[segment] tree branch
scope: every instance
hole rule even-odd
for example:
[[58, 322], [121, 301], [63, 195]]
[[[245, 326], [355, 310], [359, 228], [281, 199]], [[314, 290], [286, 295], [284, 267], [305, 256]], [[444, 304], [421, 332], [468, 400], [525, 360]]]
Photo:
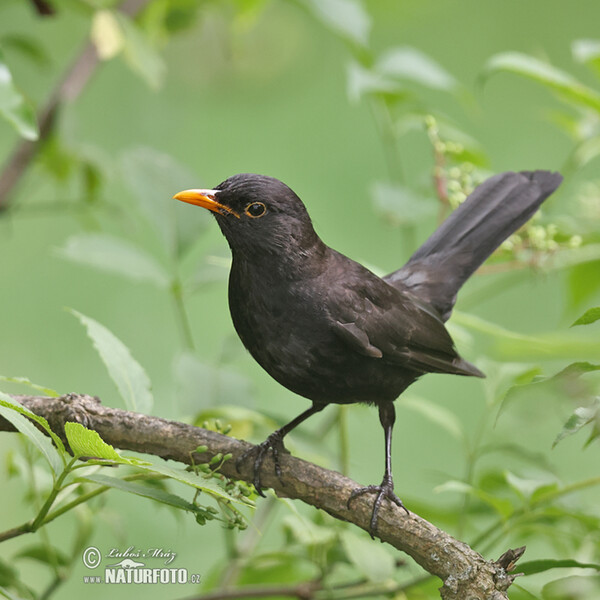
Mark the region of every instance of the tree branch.
[[[17, 144], [5, 163], [0, 174], [0, 211], [7, 208], [11, 193], [22, 177], [44, 142], [52, 131], [56, 114], [61, 105], [67, 101], [74, 101], [80, 94], [90, 79], [99, 63], [99, 59], [94, 44], [88, 42], [57, 84], [46, 103], [37, 113], [37, 118], [39, 129], [39, 138], [34, 141], [22, 140]], [[150, 0], [125, 0], [119, 11], [128, 16], [132, 17], [139, 13]], [[48, 3], [36, 0], [35, 4], [40, 11], [45, 7], [51, 8]]]
[[[195, 463], [208, 462], [214, 455], [231, 453], [233, 458], [223, 464], [220, 470], [227, 477], [252, 481], [252, 464], [245, 464], [237, 471], [235, 464], [238, 457], [252, 445], [221, 434], [178, 422], [103, 406], [98, 398], [85, 395], [69, 394], [58, 398], [34, 396], [13, 396], [34, 413], [44, 417], [56, 433], [64, 438], [64, 423], [78, 422], [95, 431], [108, 443], [121, 449], [150, 454], [187, 464], [191, 462], [190, 452], [200, 445], [209, 447], [207, 452], [192, 455]], [[504, 554], [499, 561], [487, 561], [470, 547], [413, 513], [408, 516], [403, 510], [387, 502], [380, 510], [377, 535], [383, 541], [408, 554], [427, 571], [442, 580], [441, 597], [446, 600], [507, 600], [506, 591], [515, 578], [507, 572], [524, 550]], [[373, 500], [364, 496], [357, 498], [351, 509], [347, 509], [347, 499], [358, 484], [345, 476], [289, 455], [282, 455], [280, 459], [283, 473], [281, 480], [276, 477], [271, 457], [266, 459], [262, 477], [264, 485], [273, 489], [277, 495], [300, 500], [368, 531]], [[9, 423], [0, 418], [0, 431], [15, 431]]]

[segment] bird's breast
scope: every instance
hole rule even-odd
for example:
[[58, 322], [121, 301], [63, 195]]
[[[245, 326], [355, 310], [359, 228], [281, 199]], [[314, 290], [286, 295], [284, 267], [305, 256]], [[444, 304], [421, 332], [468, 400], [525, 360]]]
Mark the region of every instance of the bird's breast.
[[349, 348], [334, 331], [331, 313], [331, 277], [324, 276], [308, 279], [274, 279], [263, 272], [257, 273], [251, 268], [239, 268], [234, 261], [229, 282], [229, 303], [233, 324], [244, 345], [254, 358], [271, 376], [288, 389], [318, 403], [339, 403], [372, 402], [373, 398], [393, 400], [405, 384], [397, 368], [385, 364], [379, 359], [366, 357]]

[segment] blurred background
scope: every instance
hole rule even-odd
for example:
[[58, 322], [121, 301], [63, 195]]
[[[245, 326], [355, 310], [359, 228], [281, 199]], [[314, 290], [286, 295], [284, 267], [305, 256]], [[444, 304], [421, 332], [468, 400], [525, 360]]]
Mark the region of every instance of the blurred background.
[[[410, 388], [397, 404], [394, 453], [396, 491], [408, 507], [494, 559], [510, 547], [528, 545], [526, 559], [599, 564], [598, 378], [593, 369], [600, 361], [598, 323], [569, 328], [587, 310], [600, 305], [600, 81], [600, 3], [551, 0], [440, 3], [429, 0], [286, 0], [143, 0], [118, 3], [102, 0], [3, 1], [0, 11], [0, 191], [0, 376], [23, 377], [61, 393], [78, 392], [99, 396], [106, 405], [128, 408], [80, 321], [67, 307], [100, 323], [127, 346], [152, 383], [144, 405], [151, 414], [218, 428], [230, 423], [232, 435], [257, 442], [306, 408], [307, 401], [278, 386], [249, 358], [232, 329], [227, 304], [228, 249], [210, 214], [169, 200], [174, 193], [190, 187], [212, 187], [236, 172], [272, 174], [289, 185], [305, 202], [321, 237], [330, 245], [382, 274], [396, 269], [478, 182], [499, 171], [543, 168], [562, 171], [566, 181], [529, 228], [512, 238], [463, 289], [449, 326], [461, 354], [489, 374], [485, 382], [432, 374]], [[186, 597], [201, 591], [261, 583], [291, 584], [316, 579], [332, 587], [360, 579], [354, 597], [436, 598], [438, 584], [404, 556], [302, 505], [282, 500], [258, 500], [259, 521], [245, 508], [250, 527], [242, 534], [215, 520], [200, 528], [190, 515], [114, 489], [84, 507], [88, 515], [64, 516], [37, 533], [0, 544], [0, 584], [15, 597], [131, 597], [129, 586], [84, 585], [87, 570], [76, 551], [57, 566], [56, 553], [68, 555], [85, 522], [85, 543], [106, 552], [111, 548], [169, 548], [178, 554], [176, 564], [202, 576], [201, 587], [142, 586], [147, 598]], [[383, 437], [375, 410], [362, 406], [330, 407], [291, 435], [287, 446], [294, 454], [346, 473], [361, 484], [378, 483], [383, 467]], [[15, 435], [0, 435], [2, 502], [0, 529], [9, 529], [33, 517], [51, 481], [41, 459]], [[598, 571], [548, 562], [517, 583], [511, 598], [599, 598]], [[5, 393], [30, 393], [23, 385], [0, 380]]]

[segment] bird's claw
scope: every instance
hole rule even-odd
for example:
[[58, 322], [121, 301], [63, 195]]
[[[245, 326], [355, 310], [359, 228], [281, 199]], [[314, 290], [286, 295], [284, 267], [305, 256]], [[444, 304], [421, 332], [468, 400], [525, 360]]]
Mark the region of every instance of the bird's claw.
[[278, 432], [274, 432], [262, 443], [254, 446], [242, 454], [236, 461], [236, 468], [240, 473], [240, 466], [249, 458], [254, 456], [253, 471], [253, 484], [258, 494], [265, 497], [265, 495], [262, 490], [261, 469], [269, 450], [271, 450], [273, 459], [275, 474], [283, 485], [282, 475], [279, 457], [281, 453], [287, 452], [280, 435], [277, 435]]
[[369, 528], [369, 532], [372, 538], [374, 538], [374, 534], [377, 530], [377, 526], [379, 510], [384, 498], [386, 498], [394, 504], [405, 511], [408, 516], [410, 513], [401, 500], [394, 492], [393, 479], [384, 477], [381, 485], [371, 485], [353, 490], [347, 502], [347, 508], [349, 509], [352, 502], [360, 496], [370, 493], [375, 493], [376, 497], [373, 505], [373, 509]]

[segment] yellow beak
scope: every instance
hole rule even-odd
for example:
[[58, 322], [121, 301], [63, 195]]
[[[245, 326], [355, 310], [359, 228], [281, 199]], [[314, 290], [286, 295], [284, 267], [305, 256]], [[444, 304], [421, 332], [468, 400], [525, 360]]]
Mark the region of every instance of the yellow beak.
[[216, 213], [223, 214], [231, 214], [240, 219], [239, 215], [230, 208], [218, 202], [215, 198], [219, 193], [219, 190], [203, 189], [188, 189], [180, 192], [174, 195], [173, 199], [179, 200], [188, 203], [204, 208]]

